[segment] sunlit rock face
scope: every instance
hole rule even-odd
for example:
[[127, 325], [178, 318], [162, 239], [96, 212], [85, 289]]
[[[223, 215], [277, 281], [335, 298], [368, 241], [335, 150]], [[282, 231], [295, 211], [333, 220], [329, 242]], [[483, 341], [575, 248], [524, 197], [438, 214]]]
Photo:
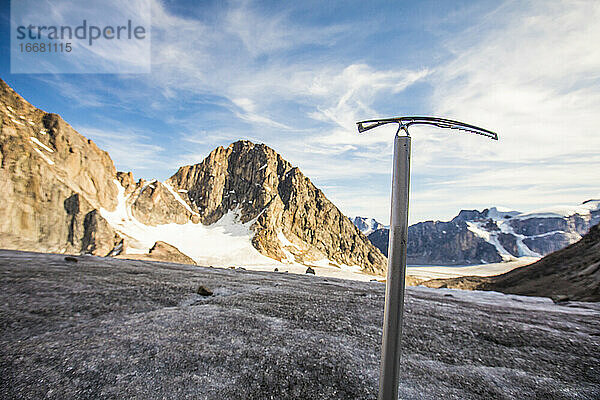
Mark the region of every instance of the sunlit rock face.
[[100, 208], [114, 209], [117, 201], [117, 189], [113, 182], [116, 172], [111, 158], [91, 141], [78, 133], [58, 115], [45, 112], [31, 105], [0, 79], [0, 202], [2, 206], [2, 217], [0, 221], [0, 245], [4, 248], [72, 253], [87, 252], [103, 255], [107, 255], [119, 240], [114, 231], [96, 211]]

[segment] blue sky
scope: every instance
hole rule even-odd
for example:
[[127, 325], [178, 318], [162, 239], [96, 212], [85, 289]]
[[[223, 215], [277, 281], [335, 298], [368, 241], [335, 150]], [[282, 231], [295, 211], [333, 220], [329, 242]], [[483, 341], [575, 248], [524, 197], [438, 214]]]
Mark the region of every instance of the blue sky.
[[354, 123], [362, 119], [408, 115], [435, 115], [475, 124], [499, 132], [500, 142], [451, 131], [414, 127], [410, 222], [451, 218], [462, 208], [482, 208], [497, 205], [525, 211], [556, 204], [574, 204], [600, 195], [600, 45], [600, 1], [402, 1], [205, 2], [152, 0], [152, 72], [148, 74], [10, 74], [9, 56], [9, 5], [3, 4], [0, 37], [0, 76], [32, 104], [61, 116], [83, 134], [109, 152], [119, 170], [132, 170], [136, 178], [166, 179], [180, 166], [200, 162], [213, 148], [242, 138], [268, 144], [299, 168], [347, 215], [372, 216], [386, 223], [388, 218], [393, 126], [358, 135]]

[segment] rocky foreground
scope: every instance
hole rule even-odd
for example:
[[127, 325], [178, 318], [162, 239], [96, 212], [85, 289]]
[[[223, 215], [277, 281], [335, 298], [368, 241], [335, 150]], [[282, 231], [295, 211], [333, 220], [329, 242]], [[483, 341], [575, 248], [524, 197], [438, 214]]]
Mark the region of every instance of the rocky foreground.
[[[376, 399], [384, 285], [376, 282], [365, 283], [310, 276], [198, 267], [167, 263], [86, 256], [75, 257], [0, 250], [0, 399], [31, 398], [248, 399]], [[403, 363], [400, 392], [403, 399], [492, 399], [600, 399], [600, 304], [572, 302], [556, 305], [549, 299], [505, 295], [493, 292], [475, 292], [417, 287], [408, 288]]]

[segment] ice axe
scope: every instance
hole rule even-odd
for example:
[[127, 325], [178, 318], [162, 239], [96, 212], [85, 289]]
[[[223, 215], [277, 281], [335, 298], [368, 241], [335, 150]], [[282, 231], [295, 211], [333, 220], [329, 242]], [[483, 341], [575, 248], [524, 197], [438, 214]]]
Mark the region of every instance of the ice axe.
[[431, 125], [441, 128], [456, 129], [484, 136], [498, 141], [498, 135], [491, 131], [469, 124], [443, 118], [410, 116], [394, 118], [369, 120], [363, 121], [357, 123], [359, 133], [387, 124], [398, 123], [398, 129], [395, 135], [392, 180], [391, 209], [391, 219], [389, 233], [388, 268], [386, 285], [383, 330], [379, 386], [379, 400], [398, 400], [399, 375], [405, 287], [409, 197], [410, 171], [411, 138], [407, 129], [413, 125]]

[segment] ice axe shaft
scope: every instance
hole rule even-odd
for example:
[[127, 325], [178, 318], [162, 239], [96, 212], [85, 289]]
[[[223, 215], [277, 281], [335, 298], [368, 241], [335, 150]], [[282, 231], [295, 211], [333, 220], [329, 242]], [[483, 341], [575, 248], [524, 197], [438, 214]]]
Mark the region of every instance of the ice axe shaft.
[[401, 343], [403, 319], [406, 267], [410, 172], [411, 142], [410, 136], [400, 136], [396, 135], [394, 141], [394, 158], [392, 175], [391, 218], [389, 233], [388, 262], [384, 315], [382, 349], [379, 389], [379, 400], [398, 400], [399, 373], [401, 352]]

